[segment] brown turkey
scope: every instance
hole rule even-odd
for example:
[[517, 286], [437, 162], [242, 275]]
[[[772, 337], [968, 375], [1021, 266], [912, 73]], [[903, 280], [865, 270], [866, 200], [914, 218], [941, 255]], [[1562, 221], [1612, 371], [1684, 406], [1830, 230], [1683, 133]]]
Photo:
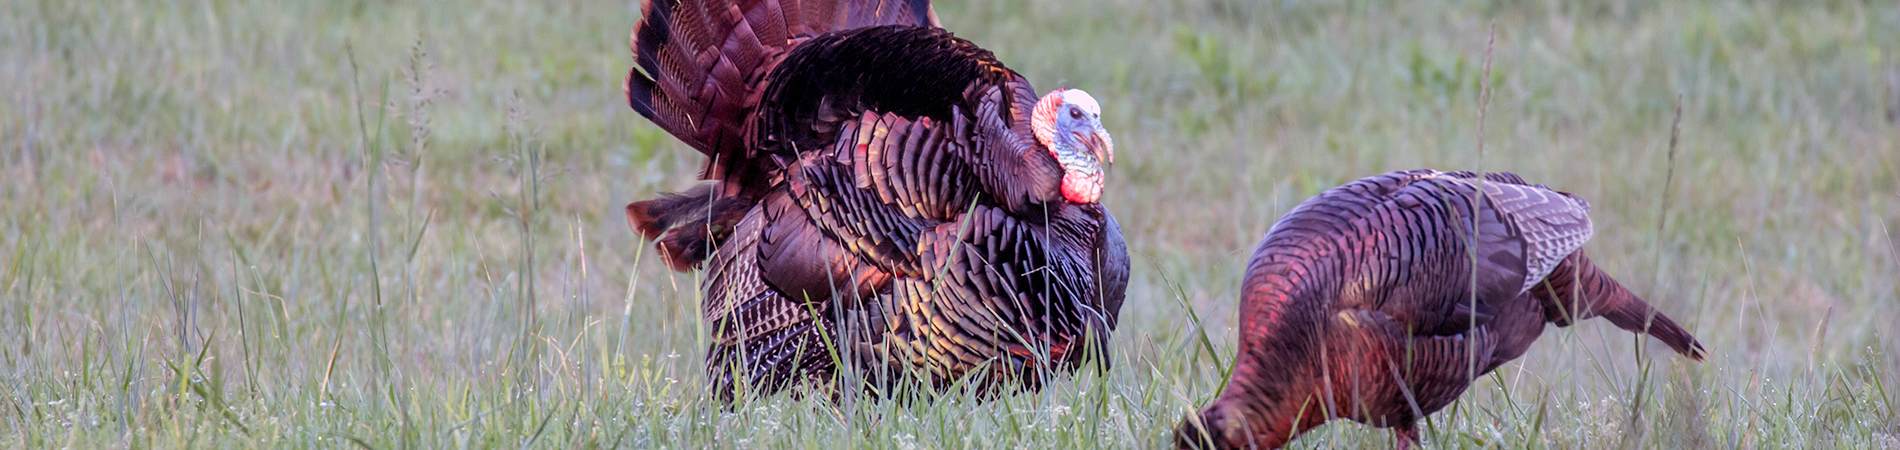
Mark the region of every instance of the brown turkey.
[[1255, 251], [1242, 283], [1239, 355], [1227, 385], [1218, 399], [1176, 429], [1176, 445], [1185, 448], [1275, 448], [1332, 419], [1341, 418], [1393, 429], [1400, 449], [1417, 442], [1416, 421], [1452, 403], [1478, 377], [1522, 355], [1550, 322], [1562, 326], [1599, 315], [1622, 329], [1652, 335], [1679, 353], [1700, 361], [1707, 352], [1687, 331], [1593, 265], [1580, 249], [1592, 234], [1587, 202], [1509, 174], [1413, 170], [1368, 177], [1324, 192], [1296, 207], [1274, 225]]
[[1129, 265], [1118, 225], [1099, 200], [1113, 149], [1096, 101], [1081, 90], [1059, 89], [1037, 98], [1031, 85], [985, 50], [940, 28], [927, 0], [652, 0], [631, 37], [636, 64], [625, 85], [631, 108], [707, 157], [698, 187], [627, 205], [627, 218], [676, 271], [704, 268], [702, 314], [712, 335], [706, 361], [712, 391], [728, 402], [739, 392], [773, 393], [801, 382], [829, 386], [847, 376], [876, 389], [907, 380], [932, 389], [965, 382], [986, 393], [998, 386], [1038, 387], [1047, 376], [1073, 369], [1089, 357], [1101, 358], [1124, 296]]

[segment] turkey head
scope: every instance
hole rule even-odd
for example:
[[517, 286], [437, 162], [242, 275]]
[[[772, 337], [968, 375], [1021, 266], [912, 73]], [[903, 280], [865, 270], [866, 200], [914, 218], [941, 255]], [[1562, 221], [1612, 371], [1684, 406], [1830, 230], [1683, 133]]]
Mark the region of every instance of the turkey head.
[[1096, 100], [1084, 91], [1076, 89], [1057, 89], [1041, 97], [1034, 108], [1031, 123], [1036, 139], [1062, 167], [1061, 193], [1065, 200], [1078, 204], [1098, 203], [1104, 187], [1105, 166], [1113, 163], [1113, 146], [1111, 137], [1102, 125], [1100, 107]]

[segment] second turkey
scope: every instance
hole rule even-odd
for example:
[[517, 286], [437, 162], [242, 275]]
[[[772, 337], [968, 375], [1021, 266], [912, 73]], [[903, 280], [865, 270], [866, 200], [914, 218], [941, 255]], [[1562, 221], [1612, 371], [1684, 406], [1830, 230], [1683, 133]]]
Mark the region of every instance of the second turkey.
[[1425, 169], [1385, 173], [1334, 187], [1300, 204], [1274, 224], [1259, 244], [1244, 273], [1239, 314], [1239, 350], [1228, 382], [1215, 401], [1176, 428], [1178, 448], [1281, 448], [1303, 433], [1337, 418], [1392, 429], [1397, 449], [1408, 449], [1420, 439], [1417, 422], [1454, 402], [1477, 378], [1525, 354], [1549, 324], [1565, 326], [1598, 316], [1625, 330], [1653, 336], [1679, 354], [1700, 362], [1708, 352], [1688, 331], [1597, 267], [1582, 249], [1594, 233], [1587, 201], [1508, 173], [1443, 172]]

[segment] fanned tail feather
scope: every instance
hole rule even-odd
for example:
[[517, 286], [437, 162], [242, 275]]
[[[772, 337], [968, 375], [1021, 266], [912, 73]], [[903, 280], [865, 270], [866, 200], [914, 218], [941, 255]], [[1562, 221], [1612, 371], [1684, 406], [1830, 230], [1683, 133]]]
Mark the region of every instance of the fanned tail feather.
[[743, 129], [758, 100], [756, 91], [787, 49], [806, 38], [833, 31], [892, 24], [934, 26], [937, 22], [928, 0], [647, 0], [629, 42], [636, 61], [623, 87], [631, 108], [678, 139], [712, 158], [702, 175], [712, 179], [727, 175], [727, 164], [741, 164], [745, 155]]

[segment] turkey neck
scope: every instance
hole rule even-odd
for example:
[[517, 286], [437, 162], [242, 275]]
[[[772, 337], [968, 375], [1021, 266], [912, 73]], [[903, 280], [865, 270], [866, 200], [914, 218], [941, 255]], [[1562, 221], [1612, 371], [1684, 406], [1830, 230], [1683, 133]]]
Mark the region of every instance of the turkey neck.
[[1103, 227], [1104, 211], [1097, 205], [1079, 205], [1059, 202], [1040, 205], [1031, 220], [1043, 219], [1046, 214], [1046, 223], [1051, 235], [1061, 244], [1075, 248], [1086, 248], [1094, 244]]
[[1325, 310], [1339, 289], [1318, 281], [1336, 277], [1317, 276], [1319, 272], [1339, 265], [1329, 263], [1337, 255], [1329, 255], [1292, 265], [1275, 258], [1254, 261], [1243, 285], [1239, 359], [1221, 397], [1202, 413], [1202, 420], [1233, 448], [1278, 448], [1300, 433], [1325, 423], [1329, 409], [1321, 395], [1324, 389], [1321, 350], [1326, 329]]

